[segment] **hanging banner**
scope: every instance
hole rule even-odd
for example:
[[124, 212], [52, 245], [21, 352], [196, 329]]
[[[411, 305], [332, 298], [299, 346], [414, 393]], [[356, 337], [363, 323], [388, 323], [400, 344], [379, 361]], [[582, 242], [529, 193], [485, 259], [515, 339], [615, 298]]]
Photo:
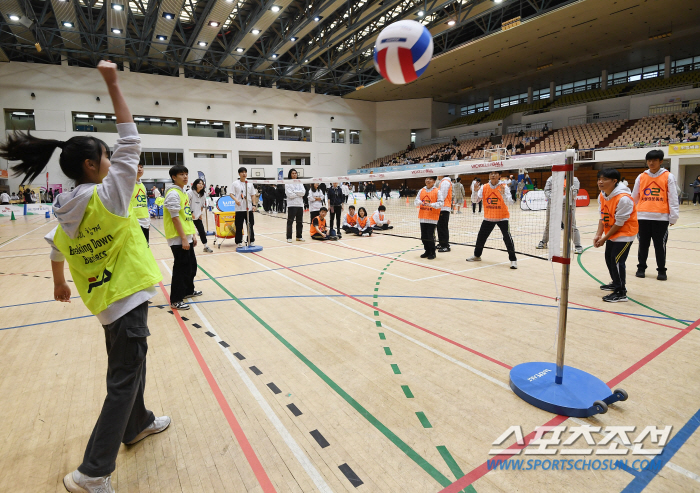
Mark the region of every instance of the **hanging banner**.
[[696, 142], [689, 142], [687, 143], [683, 143], [673, 144], [669, 145], [669, 155], [688, 155], [690, 154], [695, 155], [700, 154], [700, 143]]
[[283, 168], [278, 168], [277, 177], [278, 180], [283, 180], [284, 177], [283, 172]]

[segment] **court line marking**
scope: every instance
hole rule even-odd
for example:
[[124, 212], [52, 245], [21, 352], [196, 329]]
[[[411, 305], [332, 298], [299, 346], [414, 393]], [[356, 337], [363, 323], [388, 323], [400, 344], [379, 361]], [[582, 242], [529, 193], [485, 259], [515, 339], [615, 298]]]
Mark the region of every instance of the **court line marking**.
[[[178, 311], [173, 309], [173, 314], [185, 337], [195, 358], [199, 365], [232, 431], [263, 491], [267, 493], [277, 492], [275, 488], [247, 438], [215, 379]], [[167, 303], [170, 304], [170, 298], [161, 281], [159, 284]]]
[[13, 239], [0, 245], [0, 248], [2, 248], [37, 230], [40, 229], [48, 224], [52, 223], [55, 219], [50, 219], [49, 221], [41, 225], [36, 228], [21, 235], [16, 237]]
[[[450, 271], [443, 268], [438, 268], [402, 259], [396, 261], [442, 272], [446, 272], [453, 275], [487, 284], [512, 290], [536, 296], [554, 300], [555, 298], [545, 295], [513, 287], [460, 274], [454, 271]], [[582, 304], [569, 301], [571, 305], [583, 307], [598, 311], [604, 313], [608, 313], [624, 317], [677, 330], [679, 328], [649, 320], [645, 320], [611, 311]], [[355, 248], [340, 244], [336, 244], [337, 247], [361, 251], [367, 253], [373, 253], [380, 257], [389, 258], [385, 254], [373, 252]]]
[[[328, 492], [332, 493], [332, 490], [292, 436], [288, 430], [283, 424], [238, 362], [229, 349], [217, 343], [222, 341], [218, 333], [213, 327], [197, 305], [193, 304], [193, 308], [207, 329], [214, 334], [214, 339], [219, 347], [231, 364], [268, 419], [312, 481], [321, 492]], [[161, 260], [166, 270], [172, 277], [172, 272], [163, 259]]]

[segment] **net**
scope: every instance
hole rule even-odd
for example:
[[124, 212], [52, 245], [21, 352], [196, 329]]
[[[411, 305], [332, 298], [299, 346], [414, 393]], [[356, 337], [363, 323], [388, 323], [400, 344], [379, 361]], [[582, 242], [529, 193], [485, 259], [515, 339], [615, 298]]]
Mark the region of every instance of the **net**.
[[[483, 186], [488, 183], [490, 170], [500, 170], [502, 181], [500, 187], [509, 200], [509, 231], [515, 245], [516, 253], [546, 259], [548, 250], [537, 248], [547, 227], [547, 200], [542, 190], [535, 190], [528, 178], [528, 173], [536, 170], [547, 171], [553, 166], [565, 163], [565, 153], [559, 153], [511, 158], [502, 150], [481, 161], [467, 161], [453, 166], [416, 169], [403, 171], [293, 180], [249, 180], [260, 187], [291, 183], [317, 184], [348, 183], [356, 189], [350, 192], [343, 206], [341, 216], [348, 212], [349, 205], [354, 205], [357, 212], [362, 207], [370, 217], [382, 203], [386, 208], [385, 218], [390, 220], [391, 229], [385, 230], [374, 229], [373, 234], [398, 236], [420, 240], [421, 235], [415, 199], [427, 176], [437, 176], [460, 177], [464, 192], [454, 185], [449, 224], [450, 243], [474, 247], [484, 216], [485, 201], [476, 198], [478, 178]], [[280, 232], [286, 229], [286, 216], [284, 202], [270, 199], [275, 195], [263, 191], [261, 212], [280, 219]], [[495, 228], [486, 242], [485, 249], [507, 251], [499, 229]], [[381, 182], [392, 183], [392, 189], [388, 198], [381, 190]], [[377, 189], [359, 191], [360, 184], [372, 181]], [[511, 174], [517, 183], [514, 190], [504, 182]], [[409, 191], [400, 191], [396, 189], [398, 183], [409, 183]], [[330, 211], [326, 218], [327, 225], [335, 230], [338, 221], [331, 223]], [[310, 223], [310, 212], [304, 210], [304, 223]], [[322, 204], [330, 210], [327, 196]], [[492, 161], [492, 156], [498, 156], [504, 159]], [[439, 188], [440, 180], [434, 185]]]

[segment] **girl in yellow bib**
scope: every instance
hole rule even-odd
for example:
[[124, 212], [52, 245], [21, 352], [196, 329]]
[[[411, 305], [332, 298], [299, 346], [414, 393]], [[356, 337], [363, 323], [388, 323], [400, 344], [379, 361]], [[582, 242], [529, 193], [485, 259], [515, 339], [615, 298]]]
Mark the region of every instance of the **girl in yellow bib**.
[[54, 296], [57, 301], [70, 302], [71, 290], [64, 277], [64, 263], [67, 259], [74, 284], [83, 302], [103, 326], [108, 356], [107, 393], [100, 416], [89, 439], [82, 464], [64, 477], [64, 485], [69, 492], [114, 492], [110, 480], [121, 443], [133, 444], [151, 434], [165, 430], [171, 422], [167, 416], [157, 418], [145, 406], [143, 397], [146, 380], [146, 369], [148, 300], [157, 294], [154, 285], [161, 281], [162, 276], [136, 219], [129, 211], [140, 154], [140, 137], [118, 84], [116, 64], [101, 61], [98, 66], [113, 102], [119, 136], [110, 161], [108, 145], [95, 137], [76, 136], [65, 142], [38, 138], [21, 132], [9, 136], [6, 144], [0, 145], [0, 156], [10, 161], [21, 161], [11, 168], [16, 175], [24, 175], [23, 182], [31, 182], [42, 173], [55, 150], [61, 149], [59, 163], [64, 174], [77, 183], [75, 189], [61, 194], [55, 199], [53, 210], [59, 225], [45, 237], [51, 247], [51, 259], [54, 282]]

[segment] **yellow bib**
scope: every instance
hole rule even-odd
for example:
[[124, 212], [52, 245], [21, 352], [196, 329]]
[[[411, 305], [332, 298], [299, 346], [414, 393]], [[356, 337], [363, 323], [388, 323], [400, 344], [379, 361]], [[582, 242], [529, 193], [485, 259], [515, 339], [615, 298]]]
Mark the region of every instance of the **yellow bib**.
[[145, 185], [138, 183], [135, 185], [130, 204], [130, 215], [134, 215], [137, 219], [142, 218], [149, 218], [148, 202]]
[[59, 224], [53, 242], [67, 260], [74, 283], [86, 307], [94, 314], [100, 313], [113, 303], [130, 295], [154, 285], [162, 280], [162, 275], [135, 217], [123, 217], [115, 215], [108, 211], [102, 203], [95, 188], [80, 225], [76, 239], [71, 239]]
[[[180, 197], [180, 204], [181, 204], [178, 216], [185, 235], [190, 235], [195, 234], [195, 227], [193, 222], [189, 200], [188, 196], [178, 188], [176, 187], [168, 190], [166, 196], [171, 193], [177, 193]], [[179, 236], [174, 224], [170, 213], [168, 209], [164, 207], [164, 220], [165, 234], [167, 239], [173, 238]]]

